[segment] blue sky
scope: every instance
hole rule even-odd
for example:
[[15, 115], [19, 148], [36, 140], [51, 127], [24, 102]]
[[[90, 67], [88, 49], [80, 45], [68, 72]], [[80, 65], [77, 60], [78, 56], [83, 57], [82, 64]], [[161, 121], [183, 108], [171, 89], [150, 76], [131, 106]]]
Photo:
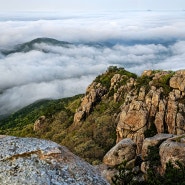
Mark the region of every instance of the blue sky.
[[23, 0], [0, 0], [0, 11], [45, 11], [52, 10], [50, 11], [71, 10], [117, 10], [115, 9], [124, 10], [144, 10], [148, 9], [155, 10], [180, 10], [185, 9], [185, 0], [95, 0], [91, 1], [85, 0], [33, 0], [29, 1]]

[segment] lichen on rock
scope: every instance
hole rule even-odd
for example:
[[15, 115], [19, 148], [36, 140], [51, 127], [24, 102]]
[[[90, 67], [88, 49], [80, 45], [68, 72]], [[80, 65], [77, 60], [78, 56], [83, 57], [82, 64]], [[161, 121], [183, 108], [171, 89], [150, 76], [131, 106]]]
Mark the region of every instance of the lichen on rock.
[[70, 152], [67, 148], [50, 141], [42, 140], [31, 138], [20, 138], [7, 136], [3, 137], [1, 135], [0, 142], [0, 184], [7, 185], [13, 184], [20, 185], [48, 185], [52, 184], [61, 185], [104, 185], [108, 184], [98, 173], [92, 166]]

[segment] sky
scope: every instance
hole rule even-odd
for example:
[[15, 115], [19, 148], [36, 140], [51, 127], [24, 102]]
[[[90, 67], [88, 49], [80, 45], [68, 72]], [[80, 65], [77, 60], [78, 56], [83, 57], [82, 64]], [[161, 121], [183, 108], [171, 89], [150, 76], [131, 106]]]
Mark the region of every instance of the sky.
[[0, 11], [68, 11], [75, 10], [73, 11], [96, 10], [146, 10], [150, 9], [151, 10], [180, 10], [185, 9], [185, 1], [183, 0], [95, 0], [91, 1], [85, 0], [33, 0], [29, 1], [23, 0], [0, 0]]

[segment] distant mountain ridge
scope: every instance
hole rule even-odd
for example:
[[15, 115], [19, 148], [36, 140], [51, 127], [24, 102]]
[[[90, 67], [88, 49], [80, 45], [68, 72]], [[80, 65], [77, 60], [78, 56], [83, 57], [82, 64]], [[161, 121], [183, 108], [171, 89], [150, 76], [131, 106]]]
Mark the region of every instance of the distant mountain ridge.
[[67, 48], [74, 46], [78, 46], [83, 45], [91, 47], [101, 48], [102, 47], [111, 47], [116, 45], [110, 42], [96, 42], [76, 43], [72, 43], [64, 41], [61, 41], [56, 39], [44, 37], [40, 37], [42, 38], [37, 38], [27, 42], [20, 44], [17, 45], [12, 47], [12, 49], [1, 50], [0, 52], [4, 55], [7, 56], [7, 55], [19, 52], [24, 52], [24, 53], [28, 52], [32, 50], [37, 50], [41, 51], [45, 53], [52, 52], [46, 49], [42, 48], [40, 48], [36, 47], [37, 44], [46, 44], [46, 45], [62, 47]]
[[72, 43], [70, 42], [62, 41], [52, 38], [44, 37], [40, 37], [24, 43], [13, 46], [9, 49], [4, 49], [0, 50], [0, 53], [6, 56], [10, 54], [17, 53], [21, 52], [24, 53], [34, 50], [43, 51], [41, 52], [48, 53], [52, 51], [45, 49], [47, 48], [40, 48], [35, 46], [38, 44], [46, 44], [46, 45], [62, 47], [67, 48], [74, 46], [78, 46], [83, 45], [89, 47], [102, 48], [104, 47], [111, 48], [116, 45], [119, 44], [117, 45], [131, 46], [136, 45], [155, 44], [160, 44], [164, 46], [167, 46], [175, 43], [175, 41], [173, 40], [168, 41], [158, 40], [147, 40], [143, 41], [139, 40], [117, 40], [115, 39], [107, 41], [95, 42], [76, 42]]
[[[42, 37], [44, 38], [37, 38], [28, 42], [26, 42], [22, 44], [16, 45], [13, 49], [7, 50], [3, 50], [0, 52], [4, 55], [7, 55], [19, 52], [28, 52], [32, 50], [37, 50], [39, 49], [34, 46], [37, 44], [45, 44], [54, 46], [69, 47], [69, 45], [72, 43], [57, 40], [52, 38]], [[44, 52], [48, 52], [50, 51], [42, 50]]]

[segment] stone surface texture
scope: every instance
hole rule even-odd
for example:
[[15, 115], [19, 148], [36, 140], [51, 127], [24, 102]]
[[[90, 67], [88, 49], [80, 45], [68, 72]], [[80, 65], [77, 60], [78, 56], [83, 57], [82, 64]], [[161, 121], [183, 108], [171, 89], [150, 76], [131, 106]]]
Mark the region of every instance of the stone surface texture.
[[8, 136], [0, 136], [0, 184], [5, 185], [106, 185], [108, 184], [99, 174], [92, 166], [73, 154], [66, 148], [55, 143], [50, 141], [42, 140], [31, 138], [20, 138]]
[[[146, 130], [150, 129], [152, 124], [154, 124], [156, 128], [157, 133], [167, 133], [176, 135], [180, 135], [185, 133], [185, 106], [184, 102], [185, 96], [185, 70], [176, 71], [172, 73], [165, 71], [154, 72], [150, 70], [144, 72], [141, 77], [145, 76], [151, 79], [148, 85], [142, 86], [138, 89], [133, 88], [129, 91], [125, 91], [125, 101], [121, 108], [121, 113], [120, 111], [117, 127], [117, 143], [124, 138], [131, 138], [137, 145], [137, 153], [140, 154], [142, 150], [142, 145], [145, 138], [144, 134]], [[166, 79], [168, 78], [169, 78], [169, 83]], [[136, 85], [137, 88], [137, 82]]]
[[164, 134], [158, 134], [154, 136], [149, 138], [145, 138], [144, 142], [143, 143], [142, 150], [142, 154], [141, 152], [143, 160], [148, 156], [148, 149], [149, 151], [148, 147], [151, 146], [160, 146], [161, 143], [166, 140], [173, 137], [173, 135], [171, 134], [166, 134], [162, 133]]
[[136, 155], [136, 145], [131, 139], [127, 138], [122, 140], [118, 143], [105, 155], [103, 160], [104, 164], [108, 165], [109, 166], [115, 166], [120, 164], [124, 161], [128, 162], [134, 159], [135, 159]]
[[172, 138], [167, 140], [160, 145], [160, 150], [159, 152], [161, 161], [162, 171], [163, 173], [166, 168], [166, 163], [171, 162], [175, 165], [175, 161], [179, 161], [180, 162], [185, 166], [185, 135], [179, 135], [181, 136], [176, 136]]

